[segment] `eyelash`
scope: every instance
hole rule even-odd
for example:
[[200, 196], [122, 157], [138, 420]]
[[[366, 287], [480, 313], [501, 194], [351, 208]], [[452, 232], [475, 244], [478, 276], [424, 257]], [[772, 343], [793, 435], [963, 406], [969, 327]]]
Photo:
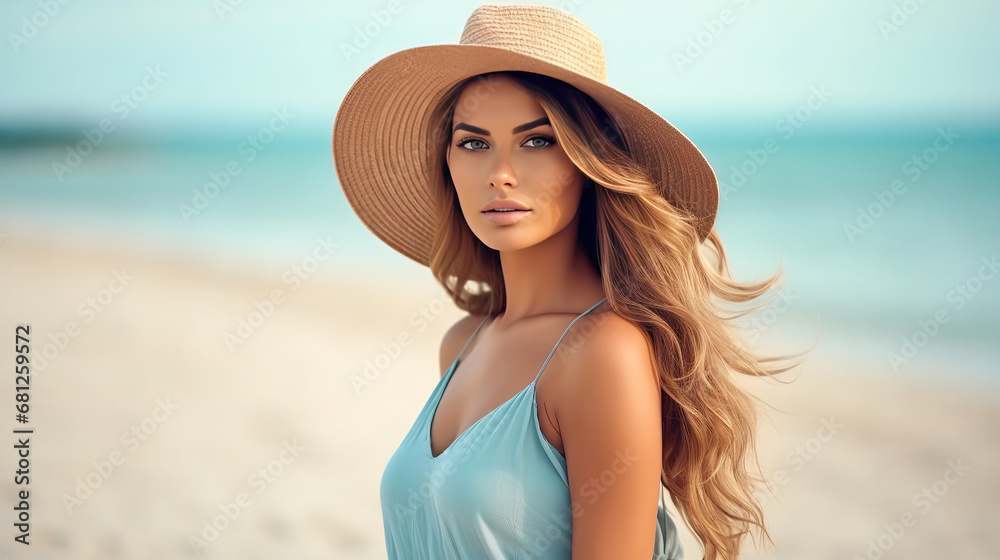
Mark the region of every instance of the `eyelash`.
[[[460, 147], [468, 151], [480, 151], [484, 148], [476, 149], [465, 148], [465, 145], [469, 142], [478, 141], [486, 144], [486, 141], [477, 137], [470, 137], [468, 138], [464, 138], [457, 143], [456, 142], [456, 147]], [[531, 147], [534, 149], [543, 149], [555, 145], [555, 140], [550, 137], [542, 135], [536, 135], [526, 139], [525, 142], [529, 142], [536, 139], [541, 139], [547, 141], [548, 145], [537, 147]]]

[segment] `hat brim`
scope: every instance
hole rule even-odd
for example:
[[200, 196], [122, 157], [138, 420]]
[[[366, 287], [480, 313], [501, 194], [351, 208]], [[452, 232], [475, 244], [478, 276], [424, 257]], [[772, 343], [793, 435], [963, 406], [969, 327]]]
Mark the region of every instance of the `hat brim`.
[[367, 228], [386, 244], [423, 265], [428, 265], [436, 220], [435, 195], [432, 182], [441, 154], [431, 148], [432, 111], [448, 90], [465, 78], [492, 71], [525, 71], [547, 75], [570, 84], [594, 98], [618, 124], [634, 157], [650, 174], [665, 198], [673, 205], [696, 216], [699, 236], [704, 240], [713, 225], [718, 205], [718, 181], [710, 164], [695, 144], [664, 118], [632, 98], [607, 85], [555, 65], [502, 48], [478, 45], [451, 44], [414, 47], [385, 57], [366, 70], [349, 89], [335, 117], [332, 142], [334, 165], [346, 200]]

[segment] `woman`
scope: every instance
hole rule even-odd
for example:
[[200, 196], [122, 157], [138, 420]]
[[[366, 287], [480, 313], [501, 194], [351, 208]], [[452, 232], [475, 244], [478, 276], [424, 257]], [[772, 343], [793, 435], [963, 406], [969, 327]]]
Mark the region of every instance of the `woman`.
[[381, 497], [388, 558], [682, 558], [676, 527], [656, 500], [664, 485], [681, 515], [703, 544], [706, 559], [737, 559], [745, 535], [754, 527], [767, 535], [746, 460], [755, 458], [756, 413], [751, 397], [733, 381], [732, 372], [764, 377], [790, 368], [768, 368], [737, 336], [731, 320], [719, 313], [715, 302], [746, 302], [765, 294], [781, 277], [744, 285], [729, 279], [724, 253], [713, 225], [718, 198], [716, 177], [696, 146], [658, 115], [606, 84], [601, 43], [579, 20], [546, 6], [487, 6], [475, 9], [458, 44], [409, 49], [387, 57], [364, 73], [344, 99], [334, 126], [334, 157], [344, 194], [363, 222], [388, 245], [429, 267], [460, 308], [470, 313], [448, 329], [440, 348], [442, 378], [382, 474]]

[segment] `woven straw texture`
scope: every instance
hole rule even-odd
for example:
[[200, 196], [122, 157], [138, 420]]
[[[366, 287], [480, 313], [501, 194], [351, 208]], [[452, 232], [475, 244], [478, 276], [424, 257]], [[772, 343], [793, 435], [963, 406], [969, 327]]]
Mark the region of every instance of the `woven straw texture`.
[[467, 21], [459, 43], [416, 47], [388, 55], [365, 71], [349, 89], [336, 115], [333, 133], [333, 157], [340, 185], [350, 206], [370, 231], [394, 249], [421, 264], [428, 265], [435, 224], [444, 145], [432, 142], [431, 111], [449, 89], [462, 80], [486, 72], [517, 70], [547, 75], [569, 83], [594, 98], [619, 125], [635, 159], [646, 168], [668, 202], [697, 216], [702, 239], [712, 228], [718, 204], [718, 182], [709, 162], [689, 139], [654, 111], [606, 84], [605, 62], [600, 39], [587, 27], [564, 11], [549, 7], [484, 5], [476, 9]]

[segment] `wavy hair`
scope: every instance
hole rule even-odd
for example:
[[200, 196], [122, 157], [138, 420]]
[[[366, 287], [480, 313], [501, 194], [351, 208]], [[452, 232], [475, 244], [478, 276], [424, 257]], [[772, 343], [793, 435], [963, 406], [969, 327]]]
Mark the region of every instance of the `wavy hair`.
[[580, 205], [579, 241], [599, 273], [612, 310], [642, 328], [650, 342], [661, 390], [663, 441], [661, 481], [682, 517], [703, 545], [706, 560], [737, 560], [745, 535], [758, 530], [773, 544], [764, 523], [762, 507], [754, 494], [755, 483], [763, 480], [756, 454], [757, 412], [753, 396], [738, 385], [733, 372], [753, 377], [766, 377], [790, 370], [797, 365], [777, 366], [782, 357], [757, 356], [738, 335], [735, 320], [766, 305], [727, 315], [720, 308], [727, 303], [751, 302], [781, 282], [781, 267], [770, 279], [740, 284], [731, 278], [719, 234], [714, 230], [701, 242], [694, 217], [669, 203], [643, 168], [632, 157], [618, 126], [593, 98], [560, 80], [533, 73], [509, 71], [478, 75], [453, 86], [443, 97], [432, 114], [432, 151], [439, 159], [440, 211], [430, 259], [430, 270], [460, 308], [472, 314], [496, 314], [505, 309], [505, 293], [499, 253], [480, 242], [465, 223], [443, 152], [443, 142], [450, 141], [453, 115], [460, 94], [468, 84], [500, 74], [509, 76], [531, 92], [549, 117], [559, 143], [593, 188], [584, 189]]

